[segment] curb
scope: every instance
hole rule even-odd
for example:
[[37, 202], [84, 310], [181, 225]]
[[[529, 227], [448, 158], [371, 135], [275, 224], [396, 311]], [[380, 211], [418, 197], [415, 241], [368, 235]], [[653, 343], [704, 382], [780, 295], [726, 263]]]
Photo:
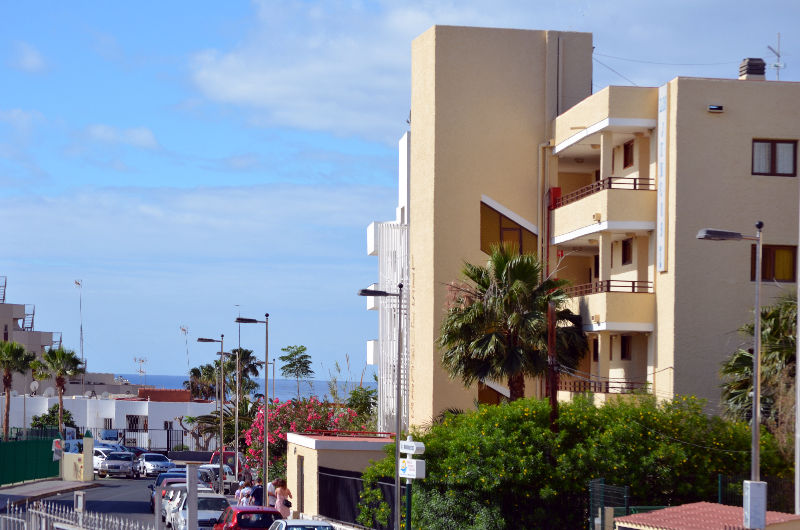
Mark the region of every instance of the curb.
[[[59, 490], [27, 496], [21, 499], [9, 501], [7, 506], [16, 506], [33, 502], [49, 497], [80, 490], [91, 489], [99, 487], [102, 487], [102, 484], [93, 481], [93, 482], [70, 487]], [[0, 513], [5, 513], [6, 509], [6, 506], [0, 506]]]

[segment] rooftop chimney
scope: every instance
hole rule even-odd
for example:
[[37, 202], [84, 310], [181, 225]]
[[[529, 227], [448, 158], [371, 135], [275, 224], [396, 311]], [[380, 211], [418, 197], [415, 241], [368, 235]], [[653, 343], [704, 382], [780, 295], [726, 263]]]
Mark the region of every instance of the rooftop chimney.
[[759, 58], [746, 58], [742, 60], [739, 69], [739, 80], [765, 80], [765, 63], [763, 59]]

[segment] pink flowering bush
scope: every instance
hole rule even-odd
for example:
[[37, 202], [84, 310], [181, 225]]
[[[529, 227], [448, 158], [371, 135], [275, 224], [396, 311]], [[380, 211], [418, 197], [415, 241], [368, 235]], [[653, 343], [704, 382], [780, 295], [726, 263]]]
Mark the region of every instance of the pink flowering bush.
[[[365, 430], [368, 419], [359, 417], [358, 413], [348, 407], [320, 401], [316, 397], [269, 403], [268, 427], [270, 478], [281, 475], [285, 470], [285, 462], [287, 447], [287, 432], [303, 433], [312, 430], [345, 431], [358, 431]], [[262, 456], [264, 435], [263, 404], [259, 409], [251, 426], [243, 432], [247, 446], [246, 455], [254, 469], [259, 469]]]

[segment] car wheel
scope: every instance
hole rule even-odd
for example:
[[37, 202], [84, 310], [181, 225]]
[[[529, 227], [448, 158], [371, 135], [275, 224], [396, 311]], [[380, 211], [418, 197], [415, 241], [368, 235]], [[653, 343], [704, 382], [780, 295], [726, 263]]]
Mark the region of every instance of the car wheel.
[[98, 472], [98, 477], [100, 478], [104, 478], [108, 475], [107, 474], [102, 472]]

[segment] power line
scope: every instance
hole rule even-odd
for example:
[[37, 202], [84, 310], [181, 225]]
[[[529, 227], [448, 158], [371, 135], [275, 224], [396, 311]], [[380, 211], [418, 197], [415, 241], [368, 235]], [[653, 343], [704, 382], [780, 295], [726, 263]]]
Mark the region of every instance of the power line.
[[692, 446], [703, 449], [728, 453], [750, 453], [750, 450], [735, 450], [721, 449], [716, 447], [703, 445], [676, 438], [644, 425], [631, 418], [627, 418], [632, 422], [647, 430], [674, 441], [683, 444]]
[[708, 63], [676, 63], [652, 61], [628, 58], [627, 58], [594, 52], [594, 55], [630, 62], [648, 64], [670, 66], [716, 66], [733, 64], [737, 64], [739, 61], [732, 61]]
[[593, 57], [593, 60], [611, 71], [635, 86], [640, 86], [630, 79], [606, 64]]

